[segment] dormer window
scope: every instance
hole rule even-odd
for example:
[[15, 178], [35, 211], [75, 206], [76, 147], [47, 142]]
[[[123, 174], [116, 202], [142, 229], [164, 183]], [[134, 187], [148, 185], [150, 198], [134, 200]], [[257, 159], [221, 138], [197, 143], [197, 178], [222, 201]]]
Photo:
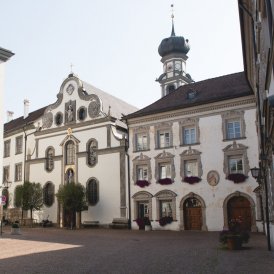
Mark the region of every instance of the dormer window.
[[191, 90], [189, 91], [188, 91], [187, 95], [187, 99], [192, 100], [196, 98], [197, 96], [197, 92], [192, 90]]

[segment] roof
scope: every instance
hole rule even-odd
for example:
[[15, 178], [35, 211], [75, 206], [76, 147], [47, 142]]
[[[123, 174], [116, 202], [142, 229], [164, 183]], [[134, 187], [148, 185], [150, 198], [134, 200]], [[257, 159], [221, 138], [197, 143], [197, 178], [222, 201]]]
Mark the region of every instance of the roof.
[[[197, 82], [181, 86], [176, 90], [148, 106], [140, 110], [129, 115], [124, 117], [126, 119], [134, 118], [148, 115], [160, 113], [173, 110], [191, 107], [236, 98], [251, 95], [253, 94], [249, 85], [246, 79], [244, 72], [240, 72], [232, 74], [218, 77]], [[193, 98], [190, 96], [193, 95]]]
[[101, 99], [103, 106], [103, 112], [108, 113], [110, 106], [110, 115], [118, 119], [121, 119], [123, 115], [126, 115], [130, 113], [134, 112], [139, 109], [129, 104], [124, 101], [101, 90], [83, 81], [82, 81], [84, 89], [86, 90], [88, 94], [95, 94]]
[[4, 124], [4, 133], [7, 133], [14, 130], [22, 128], [23, 126], [31, 123], [38, 119], [43, 115], [46, 108], [47, 107], [44, 107], [30, 113], [29, 114], [24, 120], [24, 117], [22, 116], [20, 117], [10, 121], [10, 122]]
[[4, 61], [5, 62], [11, 57], [15, 54], [14, 53], [8, 50], [1, 47], [0, 48], [0, 61]]

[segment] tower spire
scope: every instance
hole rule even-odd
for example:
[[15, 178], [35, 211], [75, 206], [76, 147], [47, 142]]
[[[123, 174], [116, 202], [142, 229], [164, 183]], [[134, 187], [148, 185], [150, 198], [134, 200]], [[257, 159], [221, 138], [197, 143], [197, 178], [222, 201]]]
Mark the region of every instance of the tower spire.
[[172, 3], [171, 5], [171, 13], [172, 23], [172, 27], [171, 36], [177, 36], [175, 35], [174, 24], [174, 10], [173, 9], [174, 5]]

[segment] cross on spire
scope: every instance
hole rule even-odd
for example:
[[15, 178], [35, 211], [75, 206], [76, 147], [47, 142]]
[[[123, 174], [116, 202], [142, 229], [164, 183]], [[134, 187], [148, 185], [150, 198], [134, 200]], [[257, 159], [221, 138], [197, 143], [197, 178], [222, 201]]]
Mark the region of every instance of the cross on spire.
[[171, 11], [172, 25], [172, 29], [171, 36], [177, 36], [175, 35], [174, 26], [174, 8], [173, 10], [174, 4], [171, 4]]
[[73, 70], [72, 69], [74, 65], [71, 63], [70, 65], [71, 73], [73, 73]]

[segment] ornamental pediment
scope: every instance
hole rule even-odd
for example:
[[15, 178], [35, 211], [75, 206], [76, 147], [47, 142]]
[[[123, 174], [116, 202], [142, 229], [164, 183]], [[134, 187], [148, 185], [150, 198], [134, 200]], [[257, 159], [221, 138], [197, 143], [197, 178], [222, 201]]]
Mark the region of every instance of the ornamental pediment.
[[236, 141], [233, 141], [233, 144], [227, 146], [222, 150], [225, 152], [239, 150], [246, 150], [248, 147], [242, 144], [236, 143]]
[[184, 151], [179, 155], [181, 156], [185, 156], [200, 155], [201, 153], [201, 152], [195, 149], [192, 149], [190, 146], [189, 149]]

